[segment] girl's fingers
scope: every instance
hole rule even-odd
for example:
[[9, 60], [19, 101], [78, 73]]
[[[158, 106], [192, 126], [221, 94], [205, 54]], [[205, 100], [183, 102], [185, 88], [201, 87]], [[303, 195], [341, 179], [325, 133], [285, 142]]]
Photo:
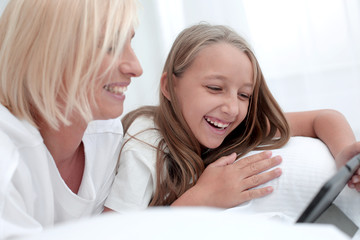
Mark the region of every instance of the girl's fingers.
[[353, 189], [356, 189], [359, 193], [360, 191], [360, 176], [357, 174], [353, 176], [352, 177], [348, 183], [348, 186]]
[[236, 159], [236, 153], [232, 153], [232, 154], [220, 158], [211, 164], [209, 164], [215, 167], [225, 166], [228, 165], [233, 164]]
[[267, 159], [252, 163], [248, 165], [241, 169], [240, 177], [246, 178], [257, 174], [270, 169], [278, 165], [282, 162], [282, 158], [280, 156], [276, 156], [269, 159]]
[[354, 175], [353, 177], [352, 175], [351, 181], [355, 184], [360, 183], [360, 176], [358, 175]]
[[273, 187], [269, 186], [267, 187], [255, 189], [252, 189], [245, 191], [241, 193], [241, 202], [244, 202], [249, 201], [253, 199], [263, 197], [273, 192]]
[[279, 177], [282, 173], [281, 169], [280, 168], [276, 168], [276, 169], [261, 174], [257, 174], [249, 177], [243, 180], [242, 183], [243, 189], [248, 189], [253, 188], [260, 185], [268, 182], [274, 179]]
[[358, 184], [355, 184], [355, 188], [359, 193], [360, 191], [360, 183], [356, 183]]
[[250, 156], [239, 159], [234, 163], [238, 168], [242, 168], [251, 164], [265, 159], [269, 159], [272, 155], [272, 152], [270, 151], [264, 151]]

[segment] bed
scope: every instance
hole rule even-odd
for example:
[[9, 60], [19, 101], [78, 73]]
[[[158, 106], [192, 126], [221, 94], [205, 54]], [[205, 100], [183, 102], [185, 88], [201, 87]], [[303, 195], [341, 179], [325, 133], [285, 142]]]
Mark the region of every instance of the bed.
[[[231, 209], [195, 208], [153, 208], [140, 212], [131, 212], [124, 214], [109, 213], [96, 217], [63, 224], [27, 239], [136, 239], [208, 239], [246, 239], [307, 240], [332, 239], [341, 240], [350, 238], [332, 225], [312, 224], [293, 224], [321, 186], [336, 170], [334, 160], [326, 146], [318, 139], [303, 137], [292, 137], [288, 143], [280, 149], [273, 150], [273, 155], [280, 155], [284, 158], [280, 166], [284, 172], [281, 177], [264, 185], [272, 185], [275, 190], [271, 195], [244, 203]], [[346, 187], [334, 202], [353, 221], [360, 227], [360, 193]], [[352, 239], [360, 239], [358, 231]]]

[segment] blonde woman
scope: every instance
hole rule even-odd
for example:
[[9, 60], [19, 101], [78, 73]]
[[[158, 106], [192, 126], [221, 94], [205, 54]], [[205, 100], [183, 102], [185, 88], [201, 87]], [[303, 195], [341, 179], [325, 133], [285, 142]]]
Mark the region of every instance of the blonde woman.
[[57, 223], [101, 213], [115, 174], [123, 131], [119, 117], [123, 111], [124, 93], [132, 78], [142, 75], [142, 69], [131, 47], [131, 41], [137, 21], [137, 3], [133, 0], [89, 0], [85, 1], [63, 0], [59, 1], [39, 0], [10, 0], [0, 19], [0, 186], [0, 239], [38, 232]]
[[249, 200], [265, 196], [273, 191], [272, 187], [256, 187], [280, 176], [282, 170], [277, 166], [282, 160], [280, 156], [271, 157], [271, 151], [265, 151], [253, 156], [244, 158], [234, 163], [235, 159], [253, 150], [267, 150], [281, 147], [287, 142], [290, 136], [299, 135], [319, 138], [327, 144], [333, 155], [337, 157], [337, 163], [341, 165], [357, 152], [360, 152], [360, 148], [349, 125], [342, 115], [337, 112], [328, 110], [284, 114], [268, 89], [256, 58], [246, 41], [233, 31], [225, 26], [216, 26], [201, 24], [187, 28], [180, 33], [174, 43], [166, 61], [160, 85], [160, 106], [144, 107], [130, 113], [123, 118], [125, 137], [121, 153], [118, 173], [105, 206], [119, 212], [127, 211], [131, 209], [143, 209], [148, 206], [181, 205], [223, 207], [232, 207]]

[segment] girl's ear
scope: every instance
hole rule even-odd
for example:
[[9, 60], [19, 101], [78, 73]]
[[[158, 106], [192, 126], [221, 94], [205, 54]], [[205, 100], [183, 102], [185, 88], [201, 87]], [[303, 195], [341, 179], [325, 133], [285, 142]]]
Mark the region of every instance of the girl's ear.
[[169, 92], [168, 87], [168, 81], [167, 74], [168, 73], [164, 72], [161, 77], [160, 88], [161, 91], [164, 96], [170, 101], [171, 101]]

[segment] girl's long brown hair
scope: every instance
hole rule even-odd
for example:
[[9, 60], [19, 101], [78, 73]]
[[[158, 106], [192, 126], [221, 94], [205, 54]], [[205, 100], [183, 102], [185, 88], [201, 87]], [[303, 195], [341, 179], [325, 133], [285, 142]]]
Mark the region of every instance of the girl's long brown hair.
[[[133, 120], [142, 115], [153, 117], [159, 132], [163, 138], [157, 147], [157, 162], [156, 169], [157, 179], [155, 193], [149, 206], [169, 205], [195, 184], [206, 166], [223, 156], [236, 152], [239, 157], [253, 150], [261, 150], [279, 148], [287, 142], [290, 136], [289, 126], [281, 109], [268, 88], [256, 57], [245, 40], [229, 28], [221, 25], [198, 24], [183, 30], [178, 36], [174, 43], [164, 66], [163, 73], [167, 73], [168, 89], [170, 101], [160, 92], [160, 105], [143, 107], [127, 114], [123, 119], [124, 131], [126, 132]], [[247, 116], [240, 125], [229, 134], [218, 148], [202, 152], [200, 145], [184, 119], [175, 96], [173, 82], [173, 76], [180, 78], [194, 60], [198, 52], [204, 48], [220, 42], [224, 42], [236, 47], [247, 55], [252, 63], [254, 75], [254, 90], [250, 102]], [[276, 132], [281, 137], [275, 137]]]

